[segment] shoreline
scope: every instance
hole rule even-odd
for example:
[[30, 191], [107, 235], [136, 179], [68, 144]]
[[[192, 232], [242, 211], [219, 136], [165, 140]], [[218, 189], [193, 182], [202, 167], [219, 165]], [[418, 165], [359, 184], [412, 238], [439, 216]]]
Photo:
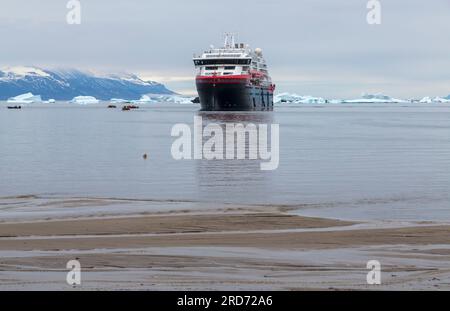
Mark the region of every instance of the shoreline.
[[[102, 290], [145, 289], [158, 290], [162, 289], [195, 290], [228, 289], [257, 290], [261, 289], [292, 290], [325, 289], [436, 289], [450, 289], [450, 269], [447, 264], [450, 259], [450, 225], [435, 223], [412, 224], [408, 226], [378, 228], [367, 223], [363, 223], [313, 217], [303, 217], [279, 211], [275, 207], [269, 212], [250, 210], [221, 210], [180, 214], [126, 215], [119, 217], [110, 216], [90, 218], [0, 223], [0, 290], [24, 289]], [[66, 261], [76, 258], [80, 261], [85, 281], [77, 288], [72, 288], [65, 283]], [[366, 262], [372, 259], [380, 259], [383, 269], [383, 284], [375, 287], [366, 284]]]

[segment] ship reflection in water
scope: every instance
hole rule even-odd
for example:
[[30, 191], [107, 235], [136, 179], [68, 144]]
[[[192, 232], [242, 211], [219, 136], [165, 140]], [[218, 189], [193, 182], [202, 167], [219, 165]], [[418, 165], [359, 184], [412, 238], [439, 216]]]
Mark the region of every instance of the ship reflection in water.
[[[224, 146], [224, 155], [223, 159], [206, 160], [206, 159], [196, 161], [196, 181], [198, 193], [200, 200], [215, 202], [248, 203], [263, 202], [270, 198], [270, 191], [271, 177], [274, 171], [261, 171], [260, 164], [262, 160], [258, 159], [249, 159], [249, 151], [250, 147], [248, 134], [246, 135], [245, 144], [245, 159], [225, 159], [226, 147]], [[264, 112], [199, 112], [196, 114], [202, 118], [202, 126], [203, 130], [210, 124], [217, 124], [223, 129], [223, 141], [226, 142], [226, 135], [230, 135], [225, 130], [227, 125], [232, 126], [238, 124], [246, 126], [253, 124], [257, 127], [261, 124], [266, 124], [270, 129], [270, 124], [274, 123], [274, 117], [272, 113]], [[205, 135], [203, 138], [203, 144], [211, 137]]]

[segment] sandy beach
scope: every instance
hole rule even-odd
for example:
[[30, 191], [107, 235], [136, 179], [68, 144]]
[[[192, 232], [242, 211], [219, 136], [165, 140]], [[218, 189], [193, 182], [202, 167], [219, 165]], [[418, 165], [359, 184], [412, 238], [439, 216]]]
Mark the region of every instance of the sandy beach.
[[[119, 290], [123, 289], [178, 290], [212, 290], [216, 289], [243, 290], [274, 290], [405, 289], [450, 289], [450, 225], [428, 222], [383, 224], [366, 222], [355, 222], [293, 215], [283, 207], [262, 208], [242, 206], [236, 209], [210, 209], [204, 212], [195, 211], [95, 216], [58, 219], [37, 219], [22, 221], [5, 221], [0, 224], [0, 290], [28, 289], [33, 290], [49, 289], [62, 290]], [[82, 284], [72, 288], [65, 281], [67, 260], [78, 259], [82, 267]], [[373, 259], [379, 260], [382, 266], [382, 285], [368, 285], [366, 281], [366, 262]]]

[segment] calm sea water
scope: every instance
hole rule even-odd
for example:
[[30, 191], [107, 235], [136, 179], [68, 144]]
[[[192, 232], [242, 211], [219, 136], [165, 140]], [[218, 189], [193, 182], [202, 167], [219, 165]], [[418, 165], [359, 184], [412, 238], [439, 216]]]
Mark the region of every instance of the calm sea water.
[[[5, 102], [0, 104], [0, 204], [6, 197], [31, 194], [67, 197], [105, 197], [158, 200], [196, 202], [210, 202], [240, 204], [280, 204], [295, 208], [302, 214], [350, 219], [405, 220], [429, 220], [450, 221], [450, 104], [425, 105], [417, 104], [292, 105], [278, 106], [273, 113], [248, 113], [240, 114], [220, 113], [203, 115], [207, 122], [272, 122], [280, 124], [280, 165], [276, 171], [261, 171], [257, 161], [241, 161], [173, 160], [170, 151], [174, 138], [170, 135], [172, 126], [177, 123], [193, 124], [193, 118], [198, 112], [199, 106], [166, 104], [144, 105], [137, 111], [123, 112], [118, 109], [106, 109], [106, 104], [84, 106], [64, 104], [42, 105], [29, 105], [20, 110], [7, 110]], [[144, 153], [148, 154], [148, 160], [141, 158]], [[0, 217], [7, 211], [0, 208]]]

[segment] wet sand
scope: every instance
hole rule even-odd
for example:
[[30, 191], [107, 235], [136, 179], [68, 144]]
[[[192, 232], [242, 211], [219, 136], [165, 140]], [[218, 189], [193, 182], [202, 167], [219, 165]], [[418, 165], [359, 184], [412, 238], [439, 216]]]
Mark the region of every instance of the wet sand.
[[[338, 227], [352, 223], [335, 220], [266, 214], [260, 215], [251, 214], [245, 215], [211, 215], [140, 217], [110, 219], [55, 221], [11, 224], [0, 224], [0, 250], [55, 250], [116, 248], [131, 247], [137, 248], [144, 247], [216, 246], [237, 247], [256, 247], [272, 249], [300, 248], [317, 249], [362, 246], [407, 244], [411, 245], [450, 244], [450, 226], [440, 225], [377, 229], [354, 229], [344, 230]], [[307, 228], [312, 229], [298, 232], [296, 230]], [[311, 230], [320, 228], [324, 230]]]
[[[275, 207], [272, 212], [257, 212], [253, 209], [236, 211], [210, 210], [204, 213], [177, 213], [91, 217], [4, 223], [0, 223], [0, 289], [6, 290], [27, 289], [95, 290], [112, 289], [175, 289], [179, 290], [242, 289], [248, 290], [369, 289], [450, 289], [450, 225], [431, 223], [418, 223], [399, 226], [379, 227], [369, 224], [329, 219], [296, 216]], [[78, 259], [82, 266], [82, 284], [74, 288], [65, 283], [67, 260]], [[374, 258], [382, 263], [382, 285], [368, 285], [366, 281], [366, 262]]]
[[129, 217], [129, 216], [109, 218], [80, 219], [30, 222], [26, 223], [6, 223], [0, 224], [0, 237], [46, 236], [51, 235], [59, 236], [70, 235], [98, 235], [127, 234], [146, 234], [197, 233], [238, 231], [247, 230], [278, 230], [298, 228], [318, 228], [349, 225], [351, 222], [318, 218], [314, 218], [275, 213], [246, 213], [236, 214], [218, 213], [216, 214], [208, 214], [152, 216], [145, 215]]

